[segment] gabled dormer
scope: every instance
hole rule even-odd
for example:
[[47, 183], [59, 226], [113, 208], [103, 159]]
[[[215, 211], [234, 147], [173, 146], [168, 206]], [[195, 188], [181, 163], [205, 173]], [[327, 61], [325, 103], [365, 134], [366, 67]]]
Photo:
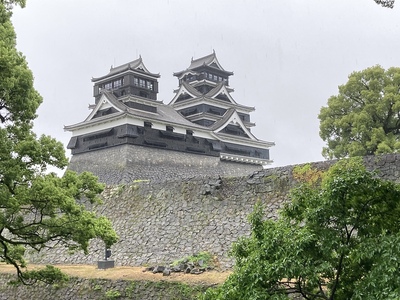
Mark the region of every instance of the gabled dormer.
[[122, 104], [118, 102], [115, 96], [109, 91], [103, 91], [103, 92], [100, 96], [100, 98], [95, 105], [91, 106], [92, 110], [88, 117], [85, 120], [85, 122], [89, 121], [93, 119], [99, 118], [120, 112], [121, 112], [127, 109]]
[[229, 136], [244, 137], [256, 141], [257, 139], [250, 131], [250, 129], [245, 126], [243, 118], [237, 113], [237, 111], [232, 108], [225, 113], [222, 119], [215, 123], [213, 125], [211, 128], [214, 133], [218, 133], [223, 134]]
[[169, 104], [173, 106], [174, 104], [185, 100], [192, 99], [196, 99], [202, 97], [202, 94], [194, 88], [189, 84], [185, 82], [182, 82], [177, 90], [174, 91], [175, 95], [174, 97]]
[[111, 67], [110, 71], [107, 75], [91, 79], [94, 84], [94, 95], [96, 104], [99, 101], [102, 91], [106, 90], [112, 92], [114, 96], [118, 98], [126, 96], [132, 96], [154, 100], [157, 100], [158, 86], [158, 79], [161, 75], [152, 73], [145, 67], [141, 57], [133, 61], [117, 67]]
[[227, 86], [221, 83], [222, 84], [219, 84], [214, 88], [208, 92], [205, 96], [210, 98], [219, 100], [231, 103], [235, 105], [239, 104], [233, 99], [233, 98], [230, 94], [231, 90], [226, 87]]

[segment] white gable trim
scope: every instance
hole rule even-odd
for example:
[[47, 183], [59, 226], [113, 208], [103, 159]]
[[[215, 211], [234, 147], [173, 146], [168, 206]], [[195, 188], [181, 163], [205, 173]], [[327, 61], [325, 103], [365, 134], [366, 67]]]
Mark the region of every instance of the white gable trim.
[[199, 73], [195, 71], [188, 69], [189, 70], [185, 70], [181, 75], [181, 76], [178, 77], [178, 79], [182, 79], [185, 75], [190, 75], [188, 74], [194, 75], [198, 75]]
[[221, 65], [217, 59], [215, 55], [215, 54], [214, 52], [214, 57], [210, 62], [209, 64], [208, 62], [208, 66], [209, 66], [214, 63], [216, 64], [221, 71], [224, 71], [223, 67]]
[[133, 68], [140, 71], [142, 71], [138, 69], [142, 69], [144, 72], [148, 73], [151, 73], [145, 66], [142, 61], [138, 64], [138, 65]]
[[225, 85], [222, 85], [218, 92], [217, 91], [215, 95], [210, 98], [212, 98], [218, 101], [223, 101], [217, 98], [216, 97], [221, 94], [226, 95], [231, 103], [237, 105], [237, 103], [232, 97], [228, 91]]
[[124, 110], [122, 110], [116, 106], [110, 101], [106, 95], [107, 94], [102, 94], [102, 95], [98, 102], [84, 122], [89, 121], [92, 119], [97, 112], [98, 111], [105, 108], [109, 108], [111, 107], [115, 108], [118, 112], [122, 112]]
[[[176, 102], [180, 95], [188, 93], [192, 98], [197, 98], [198, 96], [189, 91], [187, 88], [182, 85], [181, 85], [179, 89], [174, 97], [168, 105], [172, 105]], [[192, 99], [188, 99], [186, 100], [190, 100]]]
[[217, 129], [212, 132], [217, 133], [218, 133], [223, 129], [230, 124], [234, 125], [238, 125], [248, 136], [251, 140], [255, 141], [259, 141], [258, 140], [246, 127], [236, 111], [234, 111], [228, 120], [221, 126]]

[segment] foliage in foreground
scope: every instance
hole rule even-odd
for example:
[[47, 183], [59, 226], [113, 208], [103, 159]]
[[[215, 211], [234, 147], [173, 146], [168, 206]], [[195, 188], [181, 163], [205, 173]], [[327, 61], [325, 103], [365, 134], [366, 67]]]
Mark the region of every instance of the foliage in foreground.
[[192, 263], [196, 265], [197, 265], [200, 261], [203, 267], [208, 267], [213, 265], [214, 263], [212, 254], [206, 251], [201, 251], [201, 252], [193, 254], [193, 255], [177, 260], [172, 263], [172, 266], [178, 266], [179, 264], [186, 263]]
[[[38, 281], [50, 282], [66, 279], [60, 271], [50, 266], [41, 270], [25, 271], [26, 263], [24, 257], [26, 249], [33, 249], [37, 251], [59, 244], [66, 246], [71, 250], [82, 250], [87, 253], [89, 241], [97, 237], [103, 239], [108, 247], [117, 241], [117, 237], [109, 221], [103, 217], [97, 217], [94, 212], [86, 211], [82, 202], [99, 203], [98, 195], [104, 188], [91, 173], [83, 173], [79, 175], [67, 171], [62, 178], [47, 172], [48, 167], [65, 168], [67, 161], [62, 144], [49, 136], [37, 137], [32, 130], [32, 122], [36, 115], [36, 111], [42, 100], [40, 94], [33, 88], [33, 76], [22, 54], [16, 50], [16, 36], [10, 19], [12, 4], [24, 5], [26, 1], [0, 1], [0, 261], [16, 266], [19, 281], [29, 284]], [[81, 199], [81, 204], [76, 201]]]
[[391, 8], [395, 7], [394, 6], [395, 0], [374, 0], [376, 3], [384, 7]]
[[400, 122], [399, 118], [400, 112], [400, 68], [393, 67], [386, 70], [379, 66], [374, 66], [361, 71], [350, 74], [347, 84], [339, 86], [339, 94], [329, 98], [327, 107], [322, 107], [319, 115], [320, 123], [320, 136], [328, 144], [323, 150], [323, 155], [328, 158], [339, 158], [370, 155], [384, 153], [394, 153], [400, 151]]
[[372, 174], [366, 171], [360, 160], [340, 161], [329, 170], [320, 185], [305, 183], [291, 191], [291, 201], [281, 210], [279, 221], [263, 220], [264, 214], [259, 204], [250, 217], [252, 229], [252, 237], [240, 239], [234, 246], [232, 252], [236, 262], [234, 272], [223, 285], [215, 289], [210, 289], [202, 296], [202, 300], [219, 299], [289, 299], [289, 295], [301, 295], [306, 299], [364, 299], [400, 299], [400, 185], [377, 178]]

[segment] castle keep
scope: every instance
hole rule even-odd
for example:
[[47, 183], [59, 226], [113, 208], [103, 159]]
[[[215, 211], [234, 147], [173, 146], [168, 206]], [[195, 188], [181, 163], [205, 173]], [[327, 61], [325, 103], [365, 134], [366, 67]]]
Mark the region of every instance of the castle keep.
[[225, 70], [220, 64], [215, 53], [191, 61], [189, 68], [173, 74], [178, 78], [179, 86], [175, 91], [175, 95], [169, 105], [157, 100], [159, 74], [151, 73], [145, 66], [141, 57], [129, 63], [111, 68], [107, 75], [93, 78], [95, 103], [89, 106], [91, 111], [88, 117], [81, 123], [65, 126], [65, 130], [72, 131], [72, 137], [67, 147], [72, 153], [70, 169], [80, 172], [85, 170], [90, 171], [99, 176], [101, 181], [112, 184], [139, 179], [161, 179], [159, 173], [161, 168], [164, 178], [176, 176], [189, 177], [196, 175], [207, 175], [212, 168], [216, 174], [230, 176], [256, 170], [270, 163], [269, 148], [275, 144], [257, 139], [251, 132], [251, 127], [256, 125], [250, 121], [250, 112], [254, 111], [254, 107], [239, 104], [231, 96], [233, 90], [229, 85], [229, 78], [233, 73]]

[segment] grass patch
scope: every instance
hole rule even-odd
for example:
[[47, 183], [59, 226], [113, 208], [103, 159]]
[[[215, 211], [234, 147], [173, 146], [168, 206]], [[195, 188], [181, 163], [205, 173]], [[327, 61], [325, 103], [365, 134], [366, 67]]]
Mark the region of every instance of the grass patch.
[[118, 290], [112, 289], [110, 290], [109, 290], [105, 293], [106, 299], [117, 299], [121, 297], [121, 294]]
[[181, 259], [177, 260], [172, 263], [172, 266], [178, 266], [179, 264], [186, 263], [191, 263], [195, 265], [200, 265], [203, 267], [213, 267], [214, 265], [214, 259], [212, 255], [208, 252], [207, 251], [203, 251]]

